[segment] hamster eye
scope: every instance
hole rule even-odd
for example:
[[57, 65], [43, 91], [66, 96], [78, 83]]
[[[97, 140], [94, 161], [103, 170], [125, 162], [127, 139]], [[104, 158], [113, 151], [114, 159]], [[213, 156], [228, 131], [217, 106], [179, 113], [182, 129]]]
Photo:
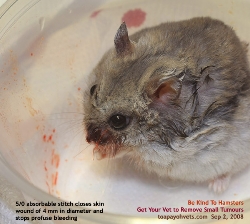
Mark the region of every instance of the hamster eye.
[[119, 129], [119, 130], [123, 129], [128, 126], [129, 122], [130, 122], [130, 118], [126, 116], [120, 114], [116, 114], [116, 115], [111, 116], [108, 123], [109, 123], [110, 126], [115, 129]]
[[90, 95], [92, 96], [93, 95], [95, 90], [97, 86], [98, 85], [93, 85], [90, 89]]

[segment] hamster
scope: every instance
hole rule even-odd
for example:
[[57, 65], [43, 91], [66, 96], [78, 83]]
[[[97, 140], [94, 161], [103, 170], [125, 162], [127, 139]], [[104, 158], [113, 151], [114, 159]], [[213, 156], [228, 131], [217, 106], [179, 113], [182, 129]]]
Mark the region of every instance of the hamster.
[[150, 28], [143, 29], [129, 37], [125, 22], [119, 27], [114, 39], [114, 47], [106, 53], [90, 75], [95, 80], [84, 96], [84, 124], [87, 142], [95, 145], [94, 154], [100, 159], [126, 156], [131, 158], [137, 167], [152, 173], [175, 180], [200, 183], [207, 182], [209, 187], [216, 192], [222, 192], [227, 189], [232, 175], [245, 168], [250, 162], [250, 72], [247, 57], [247, 44], [239, 40], [232, 28], [218, 20], [207, 17], [201, 17], [183, 21], [169, 22]]

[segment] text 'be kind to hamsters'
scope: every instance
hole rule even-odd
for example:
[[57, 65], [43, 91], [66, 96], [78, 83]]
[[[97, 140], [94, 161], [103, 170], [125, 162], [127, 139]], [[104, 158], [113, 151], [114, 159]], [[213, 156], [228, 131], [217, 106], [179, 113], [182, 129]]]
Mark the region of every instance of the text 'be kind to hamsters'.
[[87, 134], [86, 141], [95, 145], [94, 152], [98, 158], [105, 158], [126, 156], [132, 158], [137, 166], [162, 177], [191, 182], [208, 182], [210, 188], [217, 192], [221, 192], [227, 188], [231, 176], [246, 167], [250, 162], [250, 72], [247, 57], [247, 44], [239, 40], [232, 28], [220, 21], [205, 17], [176, 22], [170, 22], [142, 30], [129, 37], [125, 22], [121, 25], [117, 32], [114, 40], [115, 46], [106, 53], [91, 74], [95, 80], [84, 97], [84, 124]]

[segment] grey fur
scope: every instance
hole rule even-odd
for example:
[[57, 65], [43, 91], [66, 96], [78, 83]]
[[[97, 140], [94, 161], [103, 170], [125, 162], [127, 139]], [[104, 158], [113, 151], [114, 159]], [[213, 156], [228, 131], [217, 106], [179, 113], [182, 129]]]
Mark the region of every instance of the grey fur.
[[[246, 52], [246, 44], [242, 43], [231, 28], [220, 21], [206, 17], [207, 18], [196, 18], [184, 21], [166, 23], [150, 28], [144, 29], [131, 36], [130, 40], [133, 47], [129, 54], [119, 55], [115, 48], [109, 50], [103, 57], [91, 75], [96, 77], [94, 84], [97, 85], [93, 95], [85, 94], [84, 113], [85, 111], [84, 124], [88, 135], [95, 132], [105, 133], [106, 137], [102, 142], [97, 139], [88, 141], [96, 144], [95, 152], [112, 157], [125, 154], [133, 158], [137, 166], [159, 175], [185, 181], [201, 182], [209, 181], [216, 192], [224, 189], [228, 181], [220, 182], [247, 166], [250, 162], [250, 75]], [[109, 126], [108, 119], [115, 114], [122, 114], [133, 119], [124, 130], [115, 130]], [[167, 94], [163, 104], [154, 94], [161, 85], [166, 82], [170, 82], [171, 94]], [[98, 137], [103, 138], [103, 133]]]

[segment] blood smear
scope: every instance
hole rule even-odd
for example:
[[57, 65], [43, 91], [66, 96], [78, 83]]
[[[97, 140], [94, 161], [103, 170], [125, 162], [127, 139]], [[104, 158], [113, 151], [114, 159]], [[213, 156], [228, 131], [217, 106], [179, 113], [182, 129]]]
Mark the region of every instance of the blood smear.
[[122, 18], [122, 22], [125, 21], [128, 28], [129, 27], [140, 27], [138, 26], [142, 25], [146, 18], [146, 13], [140, 9], [133, 9], [135, 10], [130, 10], [124, 14]]
[[46, 135], [43, 135], [43, 141], [46, 142]]
[[98, 11], [94, 11], [90, 16], [92, 18], [98, 17], [96, 16], [102, 11], [100, 10], [96, 10]]

